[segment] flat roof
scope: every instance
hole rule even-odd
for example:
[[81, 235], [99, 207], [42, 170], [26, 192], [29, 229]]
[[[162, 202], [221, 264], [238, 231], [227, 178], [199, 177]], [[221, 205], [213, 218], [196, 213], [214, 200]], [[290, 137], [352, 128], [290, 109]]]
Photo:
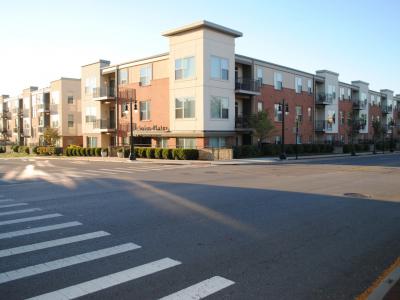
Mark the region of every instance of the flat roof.
[[115, 68], [120, 66], [127, 65], [135, 63], [142, 61], [144, 61], [161, 57], [169, 55], [169, 52], [164, 53], [155, 55], [154, 55], [147, 57], [134, 60], [133, 60], [126, 62], [118, 64], [116, 64], [108, 66], [101, 68], [103, 70], [110, 68]]
[[102, 59], [99, 59], [98, 61], [91, 63], [80, 66], [83, 67], [91, 65], [100, 63], [100, 64], [104, 63], [108, 64], [106, 63], [110, 64], [110, 61]]
[[235, 37], [241, 37], [243, 36], [242, 32], [237, 31], [217, 24], [205, 20], [201, 20], [184, 26], [163, 32], [162, 35], [166, 37], [172, 36], [189, 31], [195, 30], [198, 29], [208, 29], [212, 30], [228, 35]]
[[323, 70], [318, 70], [316, 71], [317, 75], [319, 73], [326, 73], [331, 74], [337, 76], [339, 76], [339, 73], [334, 72], [329, 70], [325, 70], [325, 69]]
[[352, 84], [356, 84], [359, 83], [367, 85], [369, 85], [369, 83], [364, 81], [358, 80], [354, 81], [352, 81]]

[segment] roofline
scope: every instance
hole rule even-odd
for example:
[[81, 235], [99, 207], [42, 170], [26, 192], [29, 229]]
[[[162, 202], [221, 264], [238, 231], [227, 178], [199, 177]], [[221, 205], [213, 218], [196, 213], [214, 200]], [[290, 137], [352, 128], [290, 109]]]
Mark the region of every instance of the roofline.
[[322, 70], [318, 70], [317, 69], [316, 74], [321, 73], [327, 73], [337, 76], [339, 76], [339, 73], [334, 72], [329, 70], [324, 69]]
[[311, 76], [315, 77], [317, 75], [308, 72], [292, 68], [277, 64], [262, 60], [239, 54], [235, 54], [235, 58], [237, 57], [241, 58], [248, 59], [258, 62], [265, 63], [263, 64], [268, 64], [274, 66], [287, 69], [291, 71], [302, 73]]
[[349, 86], [356, 89], [359, 89], [359, 87], [351, 84], [349, 83], [347, 83], [339, 81], [339, 86], [340, 84], [344, 85]]
[[153, 59], [169, 55], [169, 52], [164, 53], [155, 55], [154, 55], [147, 57], [130, 61], [118, 64], [116, 64], [101, 68], [101, 70], [104, 70], [110, 68], [115, 68], [126, 65], [139, 62], [142, 61]]
[[369, 85], [369, 83], [364, 81], [358, 80], [354, 81], [352, 81], [352, 84], [357, 83], [359, 83]]
[[78, 81], [79, 79], [79, 81], [82, 79], [78, 78], [73, 78], [65, 77], [61, 77], [61, 78], [54, 80], [50, 81], [50, 83], [63, 80], [73, 80]]
[[203, 29], [209, 29], [228, 35], [235, 37], [235, 38], [244, 36], [243, 35], [243, 33], [211, 22], [205, 20], [201, 20], [190, 24], [166, 31], [162, 33], [162, 36], [167, 37], [173, 36], [182, 33], [189, 31], [205, 28]]
[[83, 65], [80, 67], [84, 67], [96, 64], [106, 63], [110, 64], [110, 61], [102, 59], [99, 59], [98, 61], [91, 63]]
[[382, 89], [379, 91], [384, 92], [389, 92], [394, 93], [394, 91], [389, 89]]

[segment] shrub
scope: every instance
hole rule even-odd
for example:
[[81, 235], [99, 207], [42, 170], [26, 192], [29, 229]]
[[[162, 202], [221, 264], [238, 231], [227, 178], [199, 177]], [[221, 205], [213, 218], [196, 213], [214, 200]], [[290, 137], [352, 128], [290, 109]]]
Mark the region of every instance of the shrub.
[[19, 146], [18, 145], [14, 145], [13, 147], [12, 145], [12, 151], [14, 152], [18, 152], [19, 150]]
[[181, 159], [183, 159], [183, 149], [181, 148], [176, 148], [178, 149], [173, 149], [172, 154], [172, 158], [176, 160]]
[[313, 148], [312, 145], [313, 144], [303, 144], [303, 147], [304, 153], [312, 153]]
[[161, 159], [162, 157], [162, 150], [164, 149], [160, 148], [154, 148], [154, 158]]
[[101, 151], [102, 149], [98, 147], [96, 148], [95, 149], [95, 156], [101, 156]]
[[145, 158], [147, 157], [146, 154], [146, 149], [148, 148], [138, 147], [136, 148], [135, 149], [135, 153], [137, 157], [141, 158]]
[[18, 148], [18, 152], [20, 153], [24, 153], [29, 154], [29, 147], [25, 146], [19, 146]]
[[6, 152], [6, 148], [2, 146], [0, 146], [0, 153], [5, 153]]
[[[126, 148], [122, 151], [124, 151], [124, 157], [127, 158], [128, 158], [130, 154], [130, 149], [128, 148]], [[135, 148], [135, 156], [139, 155], [136, 153], [138, 153], [137, 148]]]
[[199, 151], [196, 149], [182, 149], [183, 151], [183, 159], [188, 160], [197, 160], [199, 156]]
[[81, 147], [79, 149], [79, 154], [80, 156], [84, 156], [85, 154], [85, 148]]
[[61, 156], [63, 152], [63, 148], [61, 147], [54, 147], [54, 151], [53, 154], [59, 156], [60, 154]]
[[320, 151], [320, 145], [316, 144], [312, 144], [312, 148], [311, 152], [314, 153], [319, 153]]
[[285, 145], [285, 153], [288, 154], [293, 154], [295, 153], [294, 146], [289, 144], [290, 145]]
[[39, 147], [38, 146], [34, 146], [32, 149], [32, 152], [37, 155], [39, 154], [38, 149]]
[[149, 158], [155, 158], [155, 149], [153, 148], [147, 148], [146, 151], [146, 157]]
[[164, 148], [162, 150], [162, 158], [165, 159], [172, 159], [173, 156], [172, 153], [173, 152], [172, 149]]

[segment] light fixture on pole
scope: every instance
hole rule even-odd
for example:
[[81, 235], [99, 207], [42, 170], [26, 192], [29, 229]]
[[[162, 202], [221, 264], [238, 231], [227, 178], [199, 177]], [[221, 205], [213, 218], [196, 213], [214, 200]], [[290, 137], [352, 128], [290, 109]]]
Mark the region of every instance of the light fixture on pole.
[[282, 121], [282, 130], [281, 149], [280, 158], [281, 160], [285, 160], [287, 157], [285, 151], [285, 115], [289, 113], [289, 111], [288, 104], [285, 104], [285, 99], [282, 99], [282, 101], [279, 105], [279, 110], [281, 111]]
[[[132, 160], [136, 160], [134, 145], [133, 126], [133, 111], [137, 112], [137, 108], [136, 91], [135, 89], [130, 89], [132, 90], [127, 90], [126, 94], [126, 98], [130, 100], [130, 150], [129, 159]], [[125, 108], [125, 112], [129, 111], [128, 110], [128, 105], [126, 104]]]

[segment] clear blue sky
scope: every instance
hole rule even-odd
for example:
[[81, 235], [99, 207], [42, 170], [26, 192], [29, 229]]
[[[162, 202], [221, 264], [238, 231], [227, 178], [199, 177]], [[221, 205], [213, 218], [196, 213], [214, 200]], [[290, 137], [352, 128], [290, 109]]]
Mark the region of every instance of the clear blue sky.
[[1, 41], [0, 54], [2, 62], [0, 77], [0, 94], [15, 94], [29, 85], [43, 86], [60, 77], [80, 77], [80, 66], [102, 58], [117, 63], [168, 51], [167, 39], [161, 36], [161, 32], [198, 20], [205, 19], [243, 32], [244, 37], [237, 39], [236, 53], [250, 56], [313, 73], [319, 69], [329, 69], [340, 73], [340, 81], [363, 80], [369, 82], [372, 90], [388, 88], [400, 94], [400, 0], [394, 0], [345, 0], [249, 1], [176, 1], [172, 0], [128, 1], [76, 0], [54, 1], [22, 1], [14, 0], [1, 3], [0, 32]]

